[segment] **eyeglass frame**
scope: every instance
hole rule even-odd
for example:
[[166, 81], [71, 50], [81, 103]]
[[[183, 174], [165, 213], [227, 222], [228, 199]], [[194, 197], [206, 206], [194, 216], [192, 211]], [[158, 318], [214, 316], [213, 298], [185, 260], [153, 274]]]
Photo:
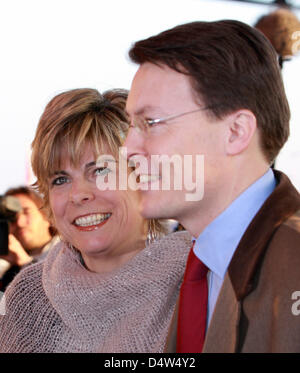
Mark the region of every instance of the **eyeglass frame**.
[[140, 122], [143, 124], [143, 128], [139, 125], [137, 125], [137, 123], [129, 124], [129, 128], [135, 128], [139, 131], [145, 133], [147, 133], [153, 124], [157, 124], [181, 117], [183, 116], [201, 111], [208, 110], [212, 108], [212, 107], [207, 106], [209, 107], [200, 108], [190, 111], [178, 114], [168, 116], [160, 118], [154, 119], [144, 119]]

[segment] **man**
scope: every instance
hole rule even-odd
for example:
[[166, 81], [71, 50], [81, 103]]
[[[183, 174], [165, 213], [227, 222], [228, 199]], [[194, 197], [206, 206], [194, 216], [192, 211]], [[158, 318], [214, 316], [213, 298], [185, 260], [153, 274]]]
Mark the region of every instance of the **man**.
[[[127, 105], [131, 126], [125, 143], [129, 159], [139, 162], [138, 173], [142, 195], [141, 212], [147, 218], [171, 218], [179, 221], [196, 239], [188, 261], [184, 283], [189, 280], [191, 262], [199, 264], [209, 272], [198, 283], [209, 282], [202, 287], [200, 298], [195, 286], [192, 295], [199, 298], [199, 305], [186, 305], [186, 284], [182, 287], [179, 305], [171, 325], [166, 352], [300, 352], [300, 321], [295, 312], [295, 291], [300, 290], [300, 196], [283, 172], [271, 171], [270, 166], [288, 137], [290, 112], [285, 94], [277, 56], [272, 46], [260, 32], [238, 21], [220, 21], [216, 22], [196, 22], [179, 26], [134, 44], [130, 52], [131, 59], [140, 65], [132, 83]], [[175, 155], [183, 158], [189, 154], [194, 161], [191, 168], [196, 188], [203, 183], [197, 198], [189, 199], [187, 188], [164, 190], [162, 168]], [[195, 161], [198, 155], [204, 155], [204, 169], [201, 174]], [[157, 155], [168, 155], [157, 165]], [[205, 340], [201, 335], [203, 327], [204, 322]], [[178, 312], [179, 316], [178, 332], [176, 337]]]
[[[20, 270], [24, 266], [36, 261], [44, 258], [52, 243], [52, 238], [55, 233], [47, 218], [41, 210], [43, 201], [40, 195], [28, 187], [11, 188], [4, 194], [7, 196], [13, 196], [17, 198], [23, 210], [18, 214], [15, 222], [11, 224], [9, 239], [9, 254], [6, 256], [1, 256], [2, 262], [2, 272], [1, 276], [2, 292]], [[3, 267], [3, 259], [7, 263]]]

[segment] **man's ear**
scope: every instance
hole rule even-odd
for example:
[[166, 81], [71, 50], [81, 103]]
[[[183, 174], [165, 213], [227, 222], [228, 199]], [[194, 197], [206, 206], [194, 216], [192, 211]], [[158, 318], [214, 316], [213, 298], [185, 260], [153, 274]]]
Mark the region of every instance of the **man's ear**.
[[236, 155], [241, 153], [247, 149], [252, 140], [254, 135], [257, 128], [257, 123], [255, 115], [250, 111], [245, 109], [241, 109], [229, 115], [227, 124], [228, 128], [228, 134], [226, 146], [226, 150], [228, 155]]

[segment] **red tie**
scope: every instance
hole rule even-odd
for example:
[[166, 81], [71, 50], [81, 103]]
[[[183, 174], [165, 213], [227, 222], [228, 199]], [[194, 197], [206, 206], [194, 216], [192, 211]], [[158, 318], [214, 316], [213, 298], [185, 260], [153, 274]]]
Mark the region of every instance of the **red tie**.
[[177, 339], [177, 352], [184, 353], [197, 353], [202, 352], [205, 336], [207, 312], [208, 287], [207, 282], [207, 275], [208, 269], [195, 255], [192, 247], [188, 258], [183, 283], [181, 287], [180, 294]]

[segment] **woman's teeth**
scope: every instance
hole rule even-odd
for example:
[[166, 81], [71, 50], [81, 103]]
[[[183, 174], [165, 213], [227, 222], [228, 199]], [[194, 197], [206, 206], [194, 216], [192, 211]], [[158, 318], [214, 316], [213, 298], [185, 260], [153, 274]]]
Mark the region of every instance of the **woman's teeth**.
[[97, 225], [104, 221], [108, 219], [111, 215], [112, 214], [108, 213], [106, 214], [93, 214], [88, 216], [82, 217], [75, 219], [74, 224], [78, 226], [90, 226]]

